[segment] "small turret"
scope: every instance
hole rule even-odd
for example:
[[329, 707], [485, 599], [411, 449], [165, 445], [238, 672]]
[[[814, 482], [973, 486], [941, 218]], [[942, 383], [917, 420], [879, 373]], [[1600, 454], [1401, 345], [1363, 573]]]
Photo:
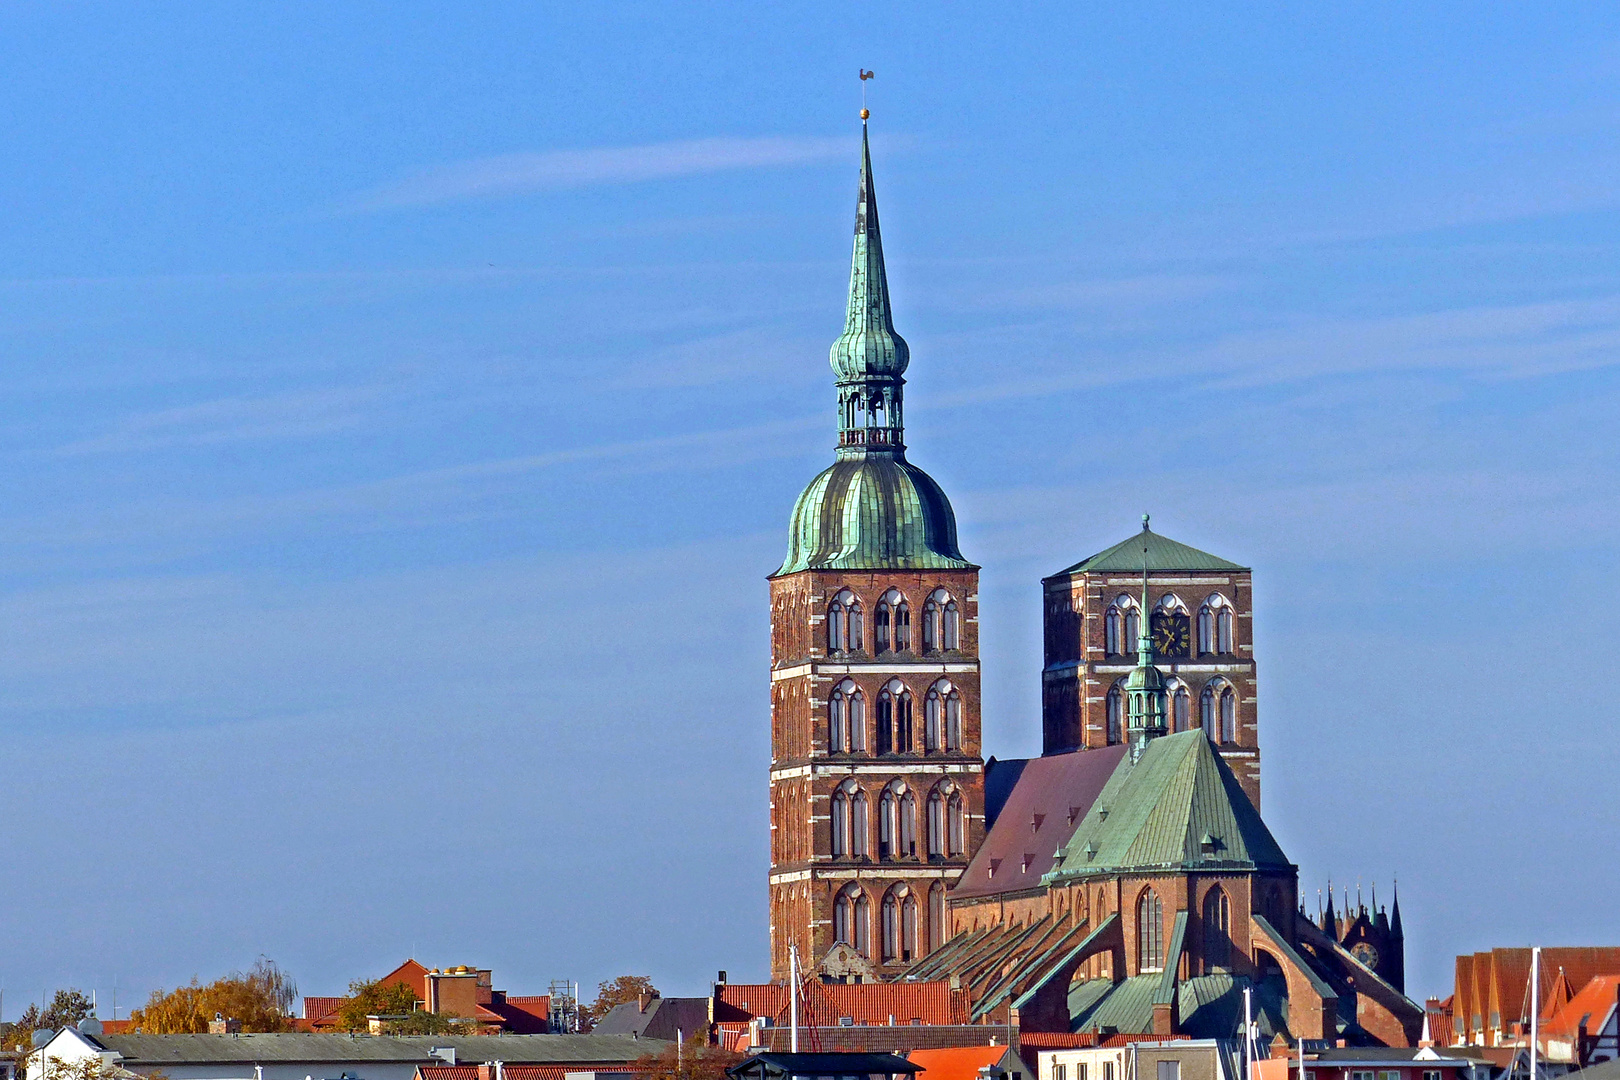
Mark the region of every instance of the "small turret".
[[1143, 515], [1143, 568], [1140, 628], [1137, 646], [1138, 664], [1128, 677], [1125, 686], [1128, 703], [1128, 738], [1131, 762], [1138, 761], [1149, 742], [1167, 733], [1164, 704], [1164, 678], [1156, 668], [1149, 610], [1148, 576], [1149, 572], [1147, 538], [1149, 530], [1149, 515]]

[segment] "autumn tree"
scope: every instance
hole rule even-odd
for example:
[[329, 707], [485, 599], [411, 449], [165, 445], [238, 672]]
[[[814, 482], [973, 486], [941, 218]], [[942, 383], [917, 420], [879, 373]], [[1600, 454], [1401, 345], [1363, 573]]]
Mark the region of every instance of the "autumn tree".
[[599, 983], [597, 1001], [582, 1010], [582, 1017], [592, 1026], [599, 1022], [617, 1005], [637, 1001], [643, 993], [654, 995], [658, 993], [648, 976], [622, 975], [612, 980]]
[[[403, 1016], [416, 1011], [417, 997], [413, 988], [403, 983], [386, 983], [376, 980], [357, 980], [350, 983], [349, 994], [337, 1013], [337, 1026], [344, 1031], [361, 1032], [369, 1030], [369, 1016]], [[435, 1034], [440, 1032], [423, 1031], [419, 1034]]]
[[659, 1054], [643, 1056], [632, 1063], [631, 1068], [636, 1080], [725, 1080], [726, 1069], [742, 1060], [744, 1055], [716, 1046], [701, 1045], [692, 1041], [687, 1041], [682, 1044], [672, 1045]]
[[239, 1021], [244, 1032], [280, 1032], [292, 1029], [292, 1007], [297, 995], [296, 983], [269, 959], [261, 957], [247, 973], [236, 971], [203, 986], [195, 977], [190, 984], [170, 991], [154, 990], [144, 1006], [132, 1011], [129, 1018], [133, 1029], [150, 1034], [204, 1033], [216, 1015]]

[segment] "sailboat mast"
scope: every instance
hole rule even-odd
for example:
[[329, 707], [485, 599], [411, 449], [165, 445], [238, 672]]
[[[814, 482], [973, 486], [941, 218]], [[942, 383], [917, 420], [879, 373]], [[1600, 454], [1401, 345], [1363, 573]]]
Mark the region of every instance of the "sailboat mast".
[[1529, 1080], [1536, 1080], [1537, 1045], [1539, 1030], [1539, 973], [1540, 947], [1532, 947], [1531, 983], [1530, 1050], [1529, 1057]]

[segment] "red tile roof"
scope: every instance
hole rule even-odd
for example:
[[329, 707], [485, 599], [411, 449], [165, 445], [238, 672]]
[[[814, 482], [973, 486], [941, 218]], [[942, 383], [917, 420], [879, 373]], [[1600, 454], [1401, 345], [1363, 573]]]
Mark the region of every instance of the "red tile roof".
[[1086, 814], [1128, 749], [1120, 745], [1051, 755], [1024, 761], [1017, 781], [980, 848], [951, 891], [954, 897], [983, 896], [1036, 887], [1044, 874], [1053, 868], [1055, 850], [1073, 834], [1075, 824]]
[[[951, 989], [947, 980], [910, 983], [808, 984], [800, 999], [800, 1023], [806, 1026], [837, 1026], [846, 1016], [855, 1024], [911, 1024], [914, 1020], [926, 1025], [963, 1024], [968, 1023], [968, 999], [964, 991]], [[772, 984], [729, 984], [716, 988], [714, 1021], [743, 1022], [761, 1016], [786, 1024], [789, 1010], [788, 986]]]
[[426, 1000], [426, 978], [428, 971], [426, 967], [413, 959], [408, 959], [378, 981], [384, 985], [403, 984], [413, 989], [418, 1000]]
[[1588, 1033], [1594, 1034], [1604, 1025], [1620, 999], [1620, 974], [1595, 975], [1567, 1003], [1540, 1027], [1540, 1035], [1558, 1038], [1575, 1038], [1584, 1017]]
[[305, 996], [303, 1000], [303, 1019], [316, 1022], [329, 1018], [333, 1018], [347, 999], [343, 997], [317, 997]]
[[923, 1067], [926, 1073], [927, 1080], [977, 1080], [981, 1068], [996, 1065], [1004, 1059], [1010, 1050], [1006, 1045], [991, 1046], [974, 1046], [913, 1050], [908, 1056], [908, 1060]]

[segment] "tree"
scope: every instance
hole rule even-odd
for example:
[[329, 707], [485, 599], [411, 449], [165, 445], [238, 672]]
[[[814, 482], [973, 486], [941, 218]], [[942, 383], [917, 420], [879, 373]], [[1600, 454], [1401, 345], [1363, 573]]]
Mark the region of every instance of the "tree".
[[382, 1033], [392, 1035], [465, 1035], [475, 1033], [476, 1024], [472, 1021], [416, 1009], [397, 1019], [385, 1022], [382, 1026]]
[[129, 1018], [132, 1028], [148, 1034], [204, 1033], [216, 1015], [239, 1021], [244, 1032], [278, 1032], [292, 1029], [292, 1007], [297, 995], [296, 983], [269, 959], [262, 956], [247, 973], [236, 971], [203, 986], [195, 977], [190, 984], [170, 991], [154, 990], [144, 1007], [133, 1010]]
[[616, 1006], [638, 1000], [641, 994], [658, 995], [649, 976], [622, 975], [612, 980], [599, 983], [597, 1000], [582, 1011], [582, 1017], [592, 1027]]
[[[350, 993], [339, 1010], [337, 1024], [343, 1031], [360, 1032], [369, 1030], [369, 1016], [403, 1016], [416, 1011], [417, 999], [414, 988], [402, 983], [385, 983], [375, 980], [355, 980], [349, 986]], [[421, 1032], [428, 1035], [435, 1032]]]
[[687, 1040], [684, 1044], [669, 1047], [657, 1055], [646, 1055], [632, 1063], [631, 1068], [637, 1080], [725, 1080], [725, 1070], [743, 1059], [745, 1055], [714, 1046], [703, 1045]]
[[15, 1023], [11, 1024], [0, 1039], [0, 1049], [26, 1051], [31, 1049], [33, 1033], [38, 1030], [46, 1030], [54, 1033], [64, 1027], [75, 1026], [92, 1012], [91, 1000], [77, 989], [70, 988], [56, 990], [43, 1012], [37, 1004], [30, 1004]]

